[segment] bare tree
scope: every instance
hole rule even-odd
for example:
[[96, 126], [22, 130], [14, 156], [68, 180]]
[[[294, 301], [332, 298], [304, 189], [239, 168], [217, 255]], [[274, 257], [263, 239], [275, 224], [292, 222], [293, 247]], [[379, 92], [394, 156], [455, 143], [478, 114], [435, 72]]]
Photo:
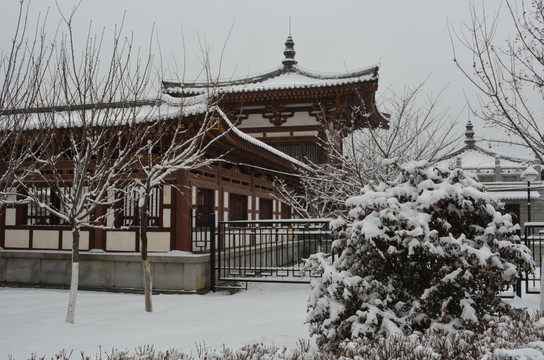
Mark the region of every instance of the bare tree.
[[[170, 99], [170, 101], [179, 101], [180, 114], [172, 120], [167, 117], [159, 117], [156, 123], [151, 124], [155, 131], [151, 131], [151, 135], [147, 140], [138, 156], [139, 177], [134, 178], [131, 186], [138, 208], [138, 221], [142, 264], [144, 276], [145, 300], [145, 311], [152, 312], [152, 284], [151, 270], [148, 255], [148, 241], [147, 230], [149, 222], [149, 206], [157, 188], [165, 184], [169, 177], [179, 171], [189, 171], [193, 169], [206, 167], [218, 161], [223, 155], [210, 156], [209, 148], [233, 127], [216, 105], [207, 103], [210, 98], [206, 95], [193, 98]], [[202, 113], [198, 116], [192, 118], [185, 115], [195, 111]], [[220, 128], [222, 131], [213, 131]]]
[[[399, 162], [414, 160], [426, 160], [431, 164], [450, 151], [456, 146], [459, 138], [455, 129], [457, 119], [449, 115], [447, 111], [440, 106], [440, 95], [427, 97], [423, 103], [420, 99], [424, 87], [423, 83], [414, 88], [406, 88], [400, 96], [389, 89], [382, 97], [381, 105], [386, 113], [390, 113], [389, 129], [369, 127], [357, 130], [347, 128], [340, 131], [327, 130], [325, 140], [322, 145], [328, 153], [329, 163], [315, 163], [307, 162], [307, 168], [301, 169], [298, 186], [277, 180], [278, 198], [290, 205], [296, 212], [305, 217], [327, 217], [339, 215], [342, 211], [345, 199], [356, 194], [367, 184], [384, 180], [397, 175], [389, 170], [388, 161], [393, 159]], [[350, 111], [366, 116], [362, 107], [355, 106]], [[343, 146], [337, 146], [340, 138]]]
[[47, 19], [36, 21], [36, 29], [34, 33], [28, 35], [28, 4], [21, 0], [15, 28], [10, 48], [0, 54], [0, 148], [0, 183], [2, 187], [0, 193], [0, 207], [4, 207], [8, 203], [12, 204], [18, 202], [14, 199], [18, 192], [14, 186], [15, 174], [22, 171], [24, 163], [28, 163], [32, 159], [31, 151], [38, 151], [43, 144], [34, 137], [26, 136], [27, 130], [32, 127], [31, 118], [32, 109], [36, 107], [39, 100], [39, 95], [53, 52], [53, 47], [46, 44], [44, 27]]
[[[516, 30], [511, 39], [496, 39], [499, 18], [498, 13], [490, 16], [484, 10], [479, 13], [473, 3], [470, 8], [471, 22], [457, 31], [452, 31], [452, 44], [455, 64], [478, 91], [477, 103], [472, 105], [472, 112], [489, 124], [505, 130], [513, 136], [504, 142], [528, 147], [540, 161], [544, 162], [544, 131], [542, 121], [542, 105], [544, 98], [544, 0], [519, 1], [505, 0], [510, 20]], [[471, 55], [471, 62], [464, 63], [458, 58], [456, 44]]]
[[145, 311], [152, 312], [152, 277], [151, 268], [148, 257], [148, 244], [149, 208], [152, 198], [173, 174], [182, 171], [187, 171], [208, 166], [218, 162], [225, 154], [210, 151], [216, 142], [233, 129], [233, 125], [217, 105], [219, 98], [217, 91], [217, 83], [221, 73], [221, 64], [231, 28], [221, 52], [217, 75], [213, 76], [210, 61], [210, 50], [206, 43], [199, 40], [201, 48], [201, 73], [206, 77], [208, 85], [204, 94], [191, 97], [176, 98], [167, 96], [162, 100], [178, 108], [176, 116], [159, 112], [154, 116], [154, 120], [147, 123], [149, 136], [140, 146], [140, 150], [136, 158], [139, 171], [138, 176], [133, 177], [128, 191], [130, 196], [136, 200], [138, 215], [138, 226], [144, 285], [145, 305]]
[[144, 112], [154, 107], [145, 102], [151, 71], [151, 55], [142, 60], [135, 58], [131, 40], [121, 37], [122, 27], [116, 30], [113, 39], [112, 53], [104, 69], [101, 52], [103, 37], [89, 34], [82, 53], [75, 49], [77, 42], [73, 33], [73, 17], [77, 8], [63, 20], [66, 30], [56, 49], [55, 67], [51, 67], [49, 81], [41, 100], [47, 107], [39, 111], [35, 115], [46, 146], [34, 156], [36, 163], [41, 164], [40, 168], [30, 167], [27, 172], [32, 176], [19, 181], [28, 199], [38, 208], [45, 209], [48, 214], [48, 221], [69, 225], [72, 233], [72, 265], [70, 293], [66, 322], [73, 324], [78, 286], [80, 236], [82, 228], [104, 226], [104, 218], [108, 215], [100, 212], [100, 208], [109, 208], [113, 199], [108, 195], [121, 186], [124, 171], [133, 164], [137, 143], [143, 134], [138, 125], [148, 116]]

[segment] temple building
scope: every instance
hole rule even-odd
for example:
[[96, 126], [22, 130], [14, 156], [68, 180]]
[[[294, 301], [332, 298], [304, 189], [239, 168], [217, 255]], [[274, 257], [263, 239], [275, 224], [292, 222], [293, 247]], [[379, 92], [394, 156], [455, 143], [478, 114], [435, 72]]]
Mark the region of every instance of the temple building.
[[[134, 106], [147, 106], [153, 111], [162, 113], [166, 126], [174, 126], [167, 121], [179, 118], [180, 112], [185, 121], [197, 123], [211, 111], [218, 125], [208, 133], [211, 138], [223, 135], [209, 150], [209, 157], [222, 156], [221, 161], [209, 166], [175, 173], [152, 196], [148, 225], [149, 251], [159, 254], [170, 253], [169, 259], [174, 259], [173, 253], [203, 253], [209, 250], [204, 234], [214, 225], [209, 223], [209, 213], [216, 212], [218, 221], [230, 220], [288, 219], [298, 216], [273, 195], [275, 178], [289, 178], [295, 187], [297, 172], [305, 161], [324, 162], [328, 160], [320, 145], [327, 129], [341, 133], [367, 127], [388, 127], [387, 119], [378, 111], [375, 101], [375, 94], [378, 88], [378, 66], [355, 71], [324, 74], [302, 69], [295, 59], [294, 43], [290, 35], [285, 43], [284, 59], [276, 69], [253, 76], [215, 82], [178, 82], [164, 81], [161, 97]], [[43, 269], [44, 265], [34, 264], [42, 255], [52, 251], [68, 257], [72, 239], [69, 227], [35, 204], [9, 205], [0, 217], [0, 254], [0, 282], [43, 282], [44, 276], [28, 275], [29, 279], [38, 277], [43, 280], [25, 280], [10, 270], [9, 261], [1, 258], [34, 258], [31, 269]], [[135, 217], [135, 205], [126, 199], [116, 216], [108, 216], [106, 227], [98, 228], [86, 227], [82, 229], [80, 248], [83, 254], [137, 254], [140, 247]], [[107, 287], [108, 275], [95, 281], [96, 286]], [[202, 281], [197, 285], [174, 285], [186, 289], [203, 288]], [[58, 114], [72, 110], [67, 106], [52, 109]], [[43, 192], [53, 198], [51, 190], [45, 188], [46, 184], [35, 184], [44, 187]], [[58, 284], [66, 281], [61, 275], [56, 275]], [[16, 253], [21, 250], [33, 250], [33, 252]], [[52, 111], [37, 108], [36, 112]]]

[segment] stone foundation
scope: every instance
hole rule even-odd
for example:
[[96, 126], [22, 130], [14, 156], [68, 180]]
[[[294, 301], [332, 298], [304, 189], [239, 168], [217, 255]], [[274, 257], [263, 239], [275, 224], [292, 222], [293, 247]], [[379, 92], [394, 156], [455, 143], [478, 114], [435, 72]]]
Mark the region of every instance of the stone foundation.
[[[0, 284], [7, 286], [19, 286], [68, 288], [70, 284], [71, 260], [71, 252], [0, 250]], [[141, 259], [138, 253], [130, 254], [81, 252], [80, 257], [80, 271], [79, 288], [90, 290], [123, 291], [143, 291], [143, 277]], [[167, 253], [154, 253], [149, 255], [153, 280], [153, 291], [166, 292], [202, 291], [209, 287], [210, 261], [209, 254], [199, 255], [180, 252], [171, 252]]]

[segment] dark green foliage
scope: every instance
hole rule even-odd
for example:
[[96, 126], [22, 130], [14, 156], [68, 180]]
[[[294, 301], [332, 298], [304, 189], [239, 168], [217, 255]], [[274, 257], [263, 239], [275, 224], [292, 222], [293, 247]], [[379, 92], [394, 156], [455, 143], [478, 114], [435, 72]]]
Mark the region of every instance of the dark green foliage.
[[308, 269], [323, 275], [313, 282], [308, 317], [311, 334], [317, 336], [318, 343], [334, 346], [344, 340], [377, 335], [405, 335], [430, 328], [441, 329], [463, 328], [467, 323], [476, 323], [488, 315], [504, 314], [509, 310], [497, 295], [515, 282], [524, 271], [532, 271], [534, 264], [529, 250], [521, 244], [509, 215], [502, 215], [498, 210], [501, 206], [471, 177], [460, 170], [426, 169], [423, 163], [410, 163], [399, 167], [400, 176], [394, 181], [364, 188], [362, 195], [348, 199], [346, 203], [351, 209], [347, 221], [335, 221], [337, 240], [334, 246], [343, 253], [335, 262], [322, 254], [312, 255], [307, 264]]

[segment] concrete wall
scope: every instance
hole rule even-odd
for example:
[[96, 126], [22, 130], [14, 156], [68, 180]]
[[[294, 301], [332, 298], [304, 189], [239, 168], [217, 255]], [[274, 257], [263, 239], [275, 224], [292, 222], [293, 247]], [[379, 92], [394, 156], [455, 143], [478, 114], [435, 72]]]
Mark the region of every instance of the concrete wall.
[[[48, 252], [5, 250], [0, 250], [0, 284], [43, 287], [69, 287], [71, 267], [71, 254], [67, 252]], [[80, 253], [80, 270], [79, 289], [122, 291], [143, 290], [143, 279], [140, 255], [138, 254]], [[157, 291], [200, 291], [209, 287], [210, 262], [208, 254], [199, 255], [180, 253], [149, 254], [153, 279], [153, 288]]]

